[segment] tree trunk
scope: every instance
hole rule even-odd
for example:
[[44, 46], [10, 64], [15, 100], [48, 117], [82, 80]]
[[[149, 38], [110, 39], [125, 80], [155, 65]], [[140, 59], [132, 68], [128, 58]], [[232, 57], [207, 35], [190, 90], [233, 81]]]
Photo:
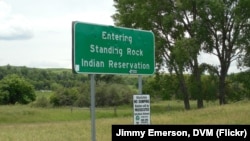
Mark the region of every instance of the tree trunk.
[[219, 104], [222, 105], [227, 104], [226, 99], [226, 82], [225, 84], [228, 69], [230, 65], [230, 61], [229, 63], [225, 61], [223, 61], [222, 60], [221, 65], [222, 63], [219, 77]]
[[197, 108], [199, 108], [199, 109], [204, 107], [203, 102], [204, 94], [203, 96], [202, 87], [201, 74], [201, 70], [200, 70], [197, 58], [198, 58], [197, 56], [195, 60], [194, 58], [194, 72], [193, 72], [196, 90], [195, 92], [198, 94], [196, 94], [197, 96]]
[[219, 104], [221, 105], [226, 104], [225, 93], [225, 75], [223, 74], [221, 74], [219, 81]]
[[203, 100], [204, 99], [197, 99], [197, 108], [200, 109], [204, 107]]
[[195, 79], [196, 81], [197, 93], [198, 91], [197, 98], [197, 108], [203, 108], [204, 107], [203, 102], [204, 94], [203, 96], [202, 88], [201, 75], [197, 74], [199, 75], [196, 75]]
[[183, 74], [180, 74], [179, 79], [180, 79], [179, 83], [180, 81], [180, 87], [183, 94], [184, 106], [186, 110], [189, 110], [190, 109], [189, 96], [187, 88]]

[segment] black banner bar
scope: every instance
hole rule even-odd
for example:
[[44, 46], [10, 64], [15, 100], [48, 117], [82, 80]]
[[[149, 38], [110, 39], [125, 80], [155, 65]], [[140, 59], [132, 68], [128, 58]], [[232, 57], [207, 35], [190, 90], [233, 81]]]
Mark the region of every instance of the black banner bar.
[[177, 139], [177, 140], [181, 139], [183, 141], [191, 141], [201, 139], [210, 139], [214, 141], [226, 141], [230, 140], [245, 141], [250, 141], [249, 133], [250, 131], [250, 125], [112, 125], [112, 141], [121, 141], [119, 140], [125, 139], [131, 141], [155, 141], [153, 140], [161, 141], [169, 139]]

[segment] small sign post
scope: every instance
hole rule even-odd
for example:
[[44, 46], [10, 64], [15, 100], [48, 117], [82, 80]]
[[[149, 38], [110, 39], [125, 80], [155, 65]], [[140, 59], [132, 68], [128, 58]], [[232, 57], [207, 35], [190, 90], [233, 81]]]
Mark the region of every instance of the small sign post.
[[142, 94], [135, 94], [137, 95], [133, 95], [133, 100], [134, 116], [134, 124], [150, 124], [150, 95]]

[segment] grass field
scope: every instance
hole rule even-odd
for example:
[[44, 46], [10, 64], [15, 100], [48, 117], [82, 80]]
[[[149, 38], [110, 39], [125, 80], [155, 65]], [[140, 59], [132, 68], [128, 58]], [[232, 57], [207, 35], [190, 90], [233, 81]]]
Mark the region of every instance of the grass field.
[[[75, 108], [71, 109], [71, 107], [55, 108], [36, 108], [28, 106], [18, 105], [10, 105], [6, 106], [0, 106], [0, 141], [60, 141], [91, 141], [91, 127], [90, 112], [88, 108]], [[243, 101], [220, 106], [216, 103], [205, 103], [205, 108], [196, 110], [194, 101], [191, 102], [192, 109], [188, 111], [184, 110], [182, 101], [161, 101], [163, 102], [151, 103], [151, 124], [250, 124], [250, 101]], [[96, 141], [111, 141], [111, 128], [112, 124], [133, 124], [133, 111], [132, 106], [123, 106], [117, 108], [117, 112], [115, 116], [113, 108], [96, 108]]]

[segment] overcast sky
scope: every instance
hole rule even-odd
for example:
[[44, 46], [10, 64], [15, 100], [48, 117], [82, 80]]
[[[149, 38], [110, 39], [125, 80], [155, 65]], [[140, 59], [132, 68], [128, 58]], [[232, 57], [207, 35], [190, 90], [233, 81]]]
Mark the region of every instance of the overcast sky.
[[72, 21], [79, 21], [103, 24], [108, 25], [114, 25], [111, 16], [115, 12], [115, 8], [113, 6], [113, 0], [0, 0], [0, 66], [7, 65], [22, 66], [42, 68], [71, 68], [71, 62], [72, 38], [72, 29], [71, 27]]
[[[0, 0], [0, 66], [6, 65], [34, 67], [37, 68], [71, 68], [72, 64], [72, 58], [71, 54], [72, 46], [72, 26], [71, 28], [72, 21], [78, 21], [108, 25], [114, 25], [113, 19], [110, 17], [115, 13], [115, 9], [113, 6], [113, 0]], [[217, 59], [210, 56], [201, 56], [200, 59], [211, 62], [218, 63]], [[233, 63], [229, 71], [229, 73], [238, 71], [235, 63]]]

